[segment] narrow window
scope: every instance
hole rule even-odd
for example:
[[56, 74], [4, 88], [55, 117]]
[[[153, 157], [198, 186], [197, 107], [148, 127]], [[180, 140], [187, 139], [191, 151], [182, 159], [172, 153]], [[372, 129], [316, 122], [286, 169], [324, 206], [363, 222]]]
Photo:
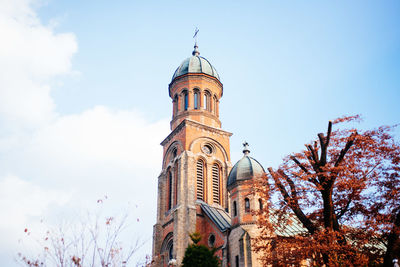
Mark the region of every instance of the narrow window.
[[216, 114], [217, 114], [217, 100], [216, 96], [214, 96], [213, 101], [213, 113]]
[[215, 245], [216, 238], [214, 234], [212, 234], [209, 236], [208, 243], [209, 247], [214, 247]]
[[259, 210], [263, 210], [263, 206], [262, 199], [257, 200], [259, 201]]
[[245, 211], [246, 213], [250, 212], [250, 202], [248, 198], [245, 198]]
[[213, 164], [212, 171], [212, 182], [213, 198], [213, 202], [217, 204], [220, 204], [220, 185], [219, 187], [220, 181], [220, 173], [218, 164]]
[[194, 92], [194, 109], [199, 109], [199, 92], [200, 91], [196, 90]]
[[197, 195], [197, 199], [202, 200], [204, 200], [204, 164], [202, 160], [198, 160], [197, 163], [197, 183], [197, 187], [196, 191]]
[[173, 241], [171, 240], [168, 245], [168, 256], [169, 260], [172, 260], [173, 258]]
[[234, 201], [233, 204], [233, 216], [236, 217], [237, 215], [237, 208], [236, 201]]
[[184, 93], [184, 110], [188, 110], [188, 93], [186, 90]]
[[178, 105], [179, 107], [178, 102], [178, 97], [179, 96], [175, 95], [174, 100], [174, 114], [175, 116], [178, 112]]
[[[174, 206], [178, 205], [177, 204], [178, 196], [178, 165], [176, 161], [174, 168]], [[175, 151], [176, 153], [176, 150]]]
[[239, 257], [237, 254], [235, 257], [235, 266], [238, 267], [239, 267]]
[[167, 210], [170, 210], [172, 206], [172, 174], [170, 170], [168, 172], [168, 195], [167, 206]]
[[204, 109], [210, 111], [211, 109], [210, 100], [211, 96], [209, 92], [205, 92], [204, 95]]

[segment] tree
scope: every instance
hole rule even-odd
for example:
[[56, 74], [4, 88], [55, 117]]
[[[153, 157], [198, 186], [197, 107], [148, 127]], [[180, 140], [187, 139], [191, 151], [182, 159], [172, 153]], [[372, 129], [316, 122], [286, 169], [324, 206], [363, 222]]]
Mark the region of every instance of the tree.
[[[266, 176], [256, 182], [256, 190], [266, 201], [268, 207], [259, 213], [259, 224], [262, 234], [256, 241], [255, 249], [262, 252], [264, 264], [298, 264], [306, 259], [315, 265], [344, 266], [374, 265], [383, 264], [390, 267], [394, 255], [400, 255], [399, 231], [400, 227], [400, 146], [395, 141], [390, 132], [395, 127], [383, 126], [376, 129], [363, 131], [352, 128], [338, 128], [332, 132], [332, 126], [347, 122], [360, 121], [360, 116], [338, 118], [333, 122], [329, 122], [326, 137], [323, 133], [318, 134], [318, 139], [310, 144], [306, 144], [306, 149], [300, 153], [293, 154], [285, 158], [282, 165], [276, 170], [269, 168]], [[275, 236], [271, 234], [280, 226], [298, 224], [304, 229], [291, 236]]]
[[220, 261], [218, 257], [214, 255], [216, 250], [215, 248], [210, 249], [203, 245], [199, 245], [201, 238], [200, 233], [194, 233], [189, 236], [193, 242], [193, 244], [189, 245], [186, 250], [182, 264], [183, 267], [220, 267]]
[[[103, 266], [101, 267], [122, 266], [128, 266], [134, 254], [143, 244], [139, 239], [133, 239], [133, 242], [124, 242], [122, 235], [128, 226], [128, 215], [118, 216], [102, 216], [100, 211], [96, 213], [89, 213], [85, 219], [77, 222], [69, 222], [57, 227], [47, 226], [44, 236], [40, 235], [38, 237], [32, 233], [28, 228], [24, 229], [28, 239], [29, 244], [32, 248], [32, 241], [37, 248], [32, 256], [27, 253], [18, 253], [18, 260], [22, 265], [30, 267], [49, 266], [70, 267]], [[104, 199], [97, 200], [97, 202], [101, 209]], [[146, 265], [145, 261], [141, 266]]]

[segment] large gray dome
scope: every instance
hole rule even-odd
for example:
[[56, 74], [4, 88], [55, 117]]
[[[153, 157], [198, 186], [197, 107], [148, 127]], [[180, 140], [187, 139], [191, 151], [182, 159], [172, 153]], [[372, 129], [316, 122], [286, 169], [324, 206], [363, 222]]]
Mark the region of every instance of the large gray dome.
[[242, 159], [241, 159], [234, 165], [229, 174], [228, 179], [227, 185], [228, 187], [232, 185], [236, 182], [239, 181], [252, 179], [255, 176], [262, 175], [266, 172], [265, 171], [261, 164], [256, 160], [248, 155], [250, 151], [247, 149], [247, 145], [246, 145], [244, 151], [243, 149], [244, 155]]
[[203, 57], [199, 56], [200, 52], [198, 52], [197, 48], [198, 48], [196, 44], [193, 52], [193, 56], [190, 57], [184, 60], [176, 70], [172, 78], [172, 81], [177, 77], [190, 73], [203, 73], [214, 77], [218, 79], [219, 80], [220, 79], [218, 74], [216, 70], [211, 64], [208, 60]]

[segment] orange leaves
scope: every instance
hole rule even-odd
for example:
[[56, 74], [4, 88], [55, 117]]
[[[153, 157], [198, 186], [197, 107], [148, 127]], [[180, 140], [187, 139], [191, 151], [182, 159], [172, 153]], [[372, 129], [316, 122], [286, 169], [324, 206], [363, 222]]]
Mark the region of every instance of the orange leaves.
[[[400, 218], [400, 147], [390, 133], [393, 127], [385, 126], [370, 130], [364, 131], [353, 128], [333, 129], [329, 122], [327, 134], [318, 134], [317, 140], [306, 145], [306, 149], [285, 158], [282, 165], [275, 171], [270, 167], [268, 177], [255, 184], [257, 193], [270, 203], [268, 207], [274, 212], [263, 211], [258, 222], [262, 235], [256, 242], [256, 250], [263, 252], [264, 263], [281, 265], [298, 264], [306, 259], [311, 260], [314, 265], [327, 265], [334, 266], [338, 264], [343, 266], [375, 264], [382, 263], [384, 248], [381, 241], [376, 240], [395, 236], [391, 243], [386, 240], [389, 245], [386, 253], [400, 253], [392, 249], [400, 246], [399, 236], [391, 233], [400, 228], [396, 223], [395, 218]], [[287, 223], [283, 219], [289, 214], [294, 214], [308, 232], [307, 234], [293, 234], [289, 236], [280, 236], [276, 229]], [[354, 116], [344, 116], [333, 121], [335, 125], [345, 122], [356, 122], [362, 120], [358, 114]], [[269, 220], [272, 213], [280, 220]]]
[[336, 124], [346, 122], [353, 122], [351, 121], [357, 122], [361, 122], [362, 120], [361, 115], [357, 114], [358, 115], [348, 116], [345, 115], [339, 118], [337, 118], [331, 123]]

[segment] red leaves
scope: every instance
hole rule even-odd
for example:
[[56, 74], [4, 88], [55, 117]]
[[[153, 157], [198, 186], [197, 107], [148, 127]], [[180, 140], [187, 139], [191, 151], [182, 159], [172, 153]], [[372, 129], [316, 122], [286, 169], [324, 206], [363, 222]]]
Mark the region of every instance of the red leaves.
[[[354, 129], [332, 129], [332, 123], [329, 123], [327, 135], [319, 134], [317, 140], [306, 146], [306, 150], [285, 158], [283, 163], [276, 172], [269, 167], [270, 176], [265, 179], [261, 179], [256, 186], [256, 192], [270, 203], [269, 207], [278, 218], [284, 218], [288, 212], [293, 213], [308, 231], [308, 235], [294, 236], [283, 238], [270, 233], [286, 222], [280, 220], [274, 221], [268, 219], [271, 213], [267, 211], [260, 214], [259, 226], [262, 234], [256, 243], [256, 250], [263, 251], [265, 264], [276, 264], [280, 265], [295, 264], [310, 256], [316, 265], [334, 265], [339, 262], [343, 265], [362, 265], [381, 262], [384, 251], [381, 241], [372, 241], [379, 238], [382, 240], [398, 229], [393, 215], [400, 211], [400, 147], [390, 133], [393, 127], [385, 126], [366, 131]], [[346, 116], [334, 120], [333, 124], [361, 121], [360, 115]], [[387, 253], [399, 253], [392, 250], [400, 245], [398, 235], [393, 241], [392, 248], [388, 247]], [[272, 246], [271, 241], [264, 243], [268, 240], [280, 239]]]

